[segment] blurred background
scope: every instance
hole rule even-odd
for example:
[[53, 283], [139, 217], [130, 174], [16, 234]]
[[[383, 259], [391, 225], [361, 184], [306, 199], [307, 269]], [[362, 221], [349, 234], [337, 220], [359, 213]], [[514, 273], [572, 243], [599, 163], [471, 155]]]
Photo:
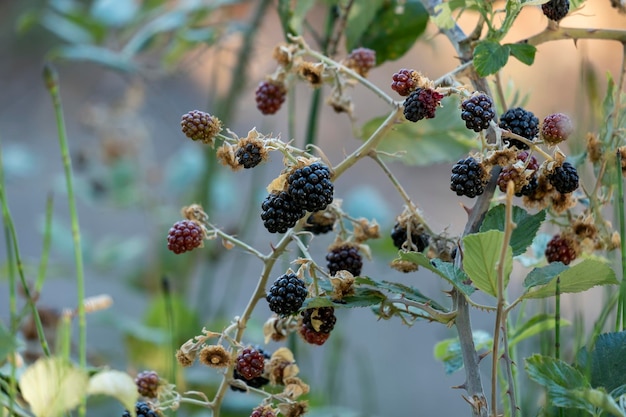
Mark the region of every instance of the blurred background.
[[[180, 218], [179, 207], [201, 201], [215, 224], [266, 252], [279, 238], [266, 232], [258, 217], [267, 184], [278, 174], [282, 166], [279, 154], [257, 168], [234, 173], [215, 162], [210, 148], [187, 140], [180, 131], [180, 115], [197, 108], [222, 117], [229, 128], [242, 137], [253, 127], [303, 146], [312, 89], [300, 83], [277, 115], [264, 116], [255, 108], [254, 91], [259, 82], [275, 70], [272, 48], [284, 39], [275, 1], [139, 1], [5, 0], [0, 3], [0, 134], [8, 195], [28, 279], [35, 279], [41, 253], [46, 200], [53, 195], [52, 250], [38, 307], [49, 312], [52, 336], [57, 312], [76, 306], [73, 251], [64, 178], [52, 105], [41, 76], [44, 61], [52, 60], [60, 75], [61, 92], [75, 177], [87, 280], [86, 295], [110, 294], [115, 307], [88, 316], [88, 351], [90, 363], [126, 370], [132, 375], [151, 368], [173, 379], [161, 278], [167, 277], [173, 301], [176, 339], [180, 343], [200, 333], [203, 326], [217, 332], [243, 311], [259, 276], [261, 263], [237, 249], [227, 251], [216, 241], [207, 242], [204, 249], [177, 256], [166, 250], [167, 229]], [[463, 383], [463, 372], [446, 375], [442, 364], [432, 356], [436, 342], [455, 335], [453, 329], [420, 321], [410, 328], [396, 320], [380, 321], [370, 310], [341, 309], [333, 335], [323, 347], [312, 347], [296, 339], [290, 341], [305, 381], [311, 384], [312, 415], [340, 416], [466, 415], [468, 405], [452, 387]], [[540, 44], [533, 67], [511, 59], [500, 75], [508, 93], [540, 118], [557, 111], [573, 116], [577, 128], [571, 151], [581, 151], [586, 133], [597, 128], [597, 112], [606, 89], [607, 74], [619, 77], [623, 47], [617, 42], [580, 40]], [[363, 275], [411, 284], [430, 296], [445, 301], [445, 286], [427, 271], [403, 275], [387, 266], [397, 253], [388, 235], [404, 204], [401, 198], [372, 160], [362, 160], [335, 183], [335, 193], [351, 216], [378, 220], [383, 236], [372, 244], [374, 258], [364, 264]], [[466, 218], [461, 204], [472, 205], [449, 191], [449, 169], [462, 153], [435, 165], [410, 166], [397, 162], [390, 166], [435, 231], [462, 232]], [[361, 86], [352, 90], [356, 123], [322, 105], [316, 142], [334, 165], [362, 143], [353, 130], [388, 111], [386, 105]], [[414, 68], [434, 80], [459, 64], [447, 39], [431, 24], [405, 56], [372, 69], [369, 79], [390, 94], [391, 75], [401, 68]], [[617, 13], [608, 0], [591, 0], [562, 20], [561, 26], [626, 29], [626, 16]], [[572, 321], [584, 311], [587, 322], [597, 316], [602, 289], [563, 297], [563, 317]], [[220, 379], [216, 371], [197, 365], [176, 375], [180, 389], [213, 390]], [[514, 42], [543, 30], [547, 22], [539, 7], [526, 7], [505, 41]], [[233, 391], [227, 395], [226, 415], [248, 415], [259, 399]], [[9, 315], [5, 240], [0, 241], [0, 320], [7, 322]], [[244, 341], [263, 344], [262, 325], [272, 312], [262, 302], [254, 313]], [[306, 37], [316, 48], [311, 30], [322, 31], [328, 7], [320, 1], [308, 11]], [[311, 254], [322, 264], [332, 235], [314, 238]], [[94, 400], [92, 416], [121, 412], [120, 405]], [[491, 333], [493, 316], [475, 311], [474, 328]], [[295, 137], [287, 138], [287, 106], [295, 106]], [[477, 18], [468, 11], [459, 22], [466, 31], [472, 30]], [[235, 80], [242, 45], [246, 47], [244, 76]], [[207, 415], [207, 411], [184, 405], [179, 412], [185, 415]], [[289, 267], [287, 258], [273, 270], [276, 278]], [[539, 405], [531, 390], [523, 400]], [[244, 35], [252, 29], [254, 36], [247, 47]], [[347, 55], [342, 41], [337, 58]], [[281, 345], [271, 343], [267, 348], [271, 352]]]

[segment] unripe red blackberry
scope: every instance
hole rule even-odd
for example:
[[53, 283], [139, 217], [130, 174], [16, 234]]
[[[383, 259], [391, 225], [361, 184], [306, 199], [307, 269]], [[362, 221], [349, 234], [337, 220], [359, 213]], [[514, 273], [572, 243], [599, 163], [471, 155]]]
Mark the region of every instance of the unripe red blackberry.
[[316, 162], [295, 170], [288, 176], [288, 192], [291, 196], [295, 204], [304, 209], [311, 212], [323, 210], [333, 201], [334, 186], [330, 179], [330, 171], [326, 165]]
[[303, 324], [299, 328], [299, 333], [302, 338], [309, 344], [322, 345], [327, 341], [330, 336], [330, 333], [318, 332], [314, 330]]
[[486, 182], [484, 179], [485, 175], [485, 172], [482, 164], [472, 157], [468, 157], [460, 160], [453, 166], [452, 171], [450, 189], [460, 196], [464, 195], [470, 198], [473, 198], [483, 193]]
[[367, 77], [369, 70], [376, 65], [376, 52], [371, 49], [361, 47], [353, 50], [348, 56], [346, 64], [347, 67], [352, 69], [356, 72], [363, 77]]
[[267, 115], [276, 113], [280, 108], [285, 100], [286, 94], [286, 89], [283, 83], [276, 81], [262, 81], [257, 88], [255, 92], [257, 107], [261, 112], [262, 114]]
[[547, 177], [547, 178], [550, 183], [559, 193], [564, 194], [570, 193], [576, 190], [579, 185], [579, 177], [576, 168], [566, 161], [560, 166], [555, 168]]
[[[402, 250], [404, 246], [408, 239], [407, 226], [403, 226], [396, 222], [393, 228], [391, 233], [391, 237], [393, 241], [395, 247]], [[430, 236], [425, 233], [420, 233], [415, 230], [412, 230], [411, 237], [411, 242], [416, 248], [418, 252], [423, 252], [429, 244]], [[413, 250], [411, 247], [409, 250]]]
[[139, 373], [135, 379], [135, 383], [138, 389], [138, 393], [142, 396], [149, 398], [156, 398], [160, 379], [158, 374], [154, 371], [143, 371]]
[[194, 110], [184, 114], [181, 118], [181, 128], [183, 133], [189, 138], [195, 141], [200, 140], [205, 143], [211, 144], [216, 135], [221, 131], [221, 121], [216, 117], [204, 112], [198, 110]]
[[395, 91], [402, 96], [407, 96], [413, 91], [417, 88], [416, 81], [415, 77], [413, 76], [416, 72], [415, 70], [407, 69], [400, 69], [398, 72], [393, 74], [391, 88]]
[[[531, 141], [539, 134], [539, 121], [533, 113], [520, 107], [516, 107], [508, 110], [501, 116], [499, 127], [506, 130], [523, 137]], [[530, 147], [519, 140], [510, 138], [504, 138], [504, 142], [508, 144], [509, 147], [515, 146], [520, 150], [528, 149]]]
[[306, 214], [304, 209], [295, 204], [290, 194], [283, 192], [269, 194], [261, 205], [262, 210], [261, 214], [261, 218], [266, 229], [271, 233], [285, 233], [288, 229], [292, 227]]
[[[233, 378], [236, 379], [244, 380], [247, 386], [254, 388], [261, 388], [269, 383], [269, 379], [264, 377], [263, 375], [258, 376], [251, 379], [245, 379], [239, 372], [235, 367], [233, 374]], [[254, 349], [262, 354], [265, 360], [270, 360], [270, 355], [261, 348], [255, 345]], [[241, 392], [245, 392], [245, 390], [236, 386], [231, 385], [231, 390]]]
[[238, 148], [235, 154], [238, 164], [242, 166], [247, 169], [253, 168], [257, 166], [263, 160], [262, 151], [258, 144], [252, 142], [248, 142], [242, 147]]
[[187, 251], [190, 251], [203, 245], [204, 233], [201, 225], [194, 221], [188, 220], [182, 220], [175, 223], [169, 230], [167, 239], [168, 249], [177, 254], [183, 253]]
[[541, 128], [541, 137], [548, 145], [555, 145], [566, 140], [574, 131], [572, 120], [567, 115], [560, 113], [555, 113], [547, 116], [543, 121]]
[[479, 132], [488, 128], [491, 120], [495, 117], [495, 113], [492, 99], [487, 95], [483, 93], [473, 96], [462, 102], [461, 107], [462, 110], [461, 117], [465, 122], [467, 128]]
[[554, 21], [559, 21], [567, 15], [569, 11], [569, 0], [551, 0], [541, 5], [542, 11], [545, 16]]
[[548, 242], [545, 253], [546, 258], [549, 263], [556, 262], [561, 262], [566, 265], [567, 265], [577, 257], [578, 253], [578, 245], [572, 238], [564, 237], [560, 235], [556, 235]]
[[334, 314], [334, 307], [320, 307], [318, 308], [314, 308], [306, 309], [301, 312], [302, 320], [302, 324], [315, 332], [330, 333], [333, 329], [336, 322], [336, 317]]
[[418, 88], [414, 91], [404, 100], [404, 115], [407, 120], [414, 122], [416, 122], [425, 118], [434, 118], [436, 109], [439, 105], [441, 100], [444, 96], [433, 89], [427, 88]]
[[308, 294], [308, 291], [304, 282], [297, 277], [294, 273], [289, 273], [281, 276], [275, 280], [268, 293], [265, 299], [268, 301], [270, 310], [280, 316], [288, 316], [296, 313], [302, 305]]
[[[159, 417], [158, 413], [151, 408], [148, 403], [141, 401], [137, 401], [135, 407], [136, 417]], [[131, 417], [130, 411], [125, 410], [121, 417]]]
[[362, 256], [360, 255], [358, 246], [350, 244], [339, 244], [341, 245], [331, 247], [330, 251], [326, 254], [327, 265], [330, 275], [333, 276], [340, 270], [345, 270], [349, 272], [354, 276], [360, 275], [362, 266]]
[[527, 170], [531, 170], [535, 171], [538, 170], [539, 166], [537, 159], [533, 156], [531, 154], [530, 159], [527, 163], [527, 161], [529, 157], [529, 153], [526, 151], [519, 151], [516, 156], [518, 160], [523, 161]]
[[522, 187], [527, 183], [523, 168], [512, 165], [503, 168], [500, 173], [498, 177], [497, 184], [501, 192], [506, 192], [509, 180], [514, 183], [514, 187], [515, 193], [521, 193]]
[[260, 376], [263, 374], [265, 357], [262, 353], [252, 347], [247, 347], [240, 352], [236, 360], [236, 370], [244, 379], [249, 380]]
[[269, 406], [265, 405], [261, 405], [261, 406], [256, 407], [251, 414], [250, 417], [276, 417], [276, 412]]

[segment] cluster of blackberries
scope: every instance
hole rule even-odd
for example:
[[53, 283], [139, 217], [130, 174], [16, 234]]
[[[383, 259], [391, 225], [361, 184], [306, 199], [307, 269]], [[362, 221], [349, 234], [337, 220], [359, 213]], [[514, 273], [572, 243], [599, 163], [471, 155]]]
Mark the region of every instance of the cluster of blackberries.
[[358, 246], [348, 243], [332, 246], [326, 256], [328, 270], [331, 276], [334, 276], [338, 271], [345, 270], [349, 272], [354, 276], [360, 275], [362, 266], [362, 258]]
[[450, 189], [455, 192], [458, 196], [466, 196], [472, 198], [482, 194], [484, 192], [486, 183], [485, 178], [485, 171], [482, 164], [472, 157], [468, 157], [458, 161], [453, 167], [452, 170]]
[[505, 193], [509, 181], [513, 181], [516, 196], [528, 196], [534, 193], [538, 186], [537, 173], [539, 165], [535, 157], [529, 155], [528, 151], [521, 151], [516, 154], [517, 160], [525, 163], [521, 166], [518, 164], [510, 165], [503, 168], [500, 173], [497, 182], [499, 189]]
[[262, 376], [265, 368], [265, 357], [264, 353], [252, 347], [247, 347], [239, 353], [236, 359], [236, 372], [248, 382], [254, 379]]
[[480, 93], [473, 96], [462, 102], [461, 107], [462, 112], [461, 117], [465, 122], [467, 128], [479, 132], [488, 128], [491, 121], [495, 116], [495, 112], [492, 99], [487, 94]]
[[261, 216], [264, 225], [270, 233], [283, 233], [293, 226], [305, 215], [306, 211], [315, 212], [323, 210], [333, 201], [334, 186], [330, 179], [330, 170], [322, 163], [316, 162], [295, 170], [288, 177], [288, 190], [270, 194], [263, 202]]
[[262, 81], [258, 86], [255, 92], [255, 96], [257, 107], [263, 115], [268, 115], [276, 113], [280, 108], [285, 100], [287, 90], [286, 89], [283, 83], [276, 81]]
[[418, 88], [411, 92], [404, 102], [404, 115], [407, 120], [414, 122], [416, 122], [425, 118], [434, 118], [436, 109], [439, 105], [441, 100], [444, 96], [435, 90], [428, 88]]
[[[539, 132], [539, 120], [533, 113], [520, 107], [516, 107], [508, 110], [501, 116], [499, 126], [501, 128], [507, 130], [528, 140], [533, 141], [537, 136]], [[504, 142], [509, 145], [509, 147], [515, 146], [517, 149], [522, 150], [529, 149], [529, 146], [517, 139], [511, 138], [504, 138]]]
[[182, 220], [175, 223], [169, 230], [167, 239], [168, 249], [176, 254], [184, 253], [199, 247], [203, 244], [204, 232], [201, 225], [194, 221], [190, 220]]
[[306, 309], [301, 313], [301, 323], [299, 333], [305, 341], [311, 344], [320, 345], [324, 344], [329, 337], [331, 332], [333, 329], [336, 322], [336, 318], [333, 307], [321, 307]]
[[237, 163], [247, 169], [253, 168], [262, 162], [263, 158], [259, 144], [252, 142], [247, 142], [244, 146], [237, 149], [235, 156], [237, 159]]
[[545, 252], [546, 259], [549, 263], [556, 262], [561, 262], [566, 265], [578, 257], [577, 244], [573, 238], [557, 234], [548, 242]]
[[[396, 221], [391, 233], [391, 237], [396, 248], [403, 249], [413, 250], [413, 248], [408, 247], [408, 239], [407, 224], [403, 225]], [[412, 228], [411, 233], [411, 242], [418, 252], [423, 252], [429, 244], [430, 236], [425, 233], [420, 233], [419, 230]]]
[[560, 166], [556, 167], [547, 177], [550, 183], [559, 193], [564, 194], [570, 193], [576, 190], [579, 185], [579, 177], [576, 168], [566, 161]]
[[304, 282], [293, 273], [289, 273], [283, 275], [276, 279], [266, 296], [270, 310], [280, 316], [289, 316], [296, 313], [302, 306], [308, 294], [308, 291]]

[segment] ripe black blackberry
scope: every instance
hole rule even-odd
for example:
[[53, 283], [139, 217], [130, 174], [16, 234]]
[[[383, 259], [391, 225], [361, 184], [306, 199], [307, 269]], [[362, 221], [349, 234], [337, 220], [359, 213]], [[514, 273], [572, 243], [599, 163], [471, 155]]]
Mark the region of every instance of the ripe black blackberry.
[[569, 11], [569, 0], [551, 0], [541, 5], [542, 11], [545, 16], [554, 21], [559, 21], [567, 15]]
[[371, 49], [361, 47], [355, 49], [348, 55], [347, 60], [346, 66], [352, 69], [356, 72], [363, 77], [367, 77], [369, 70], [376, 65], [376, 52]]
[[[142, 401], [137, 401], [135, 407], [136, 417], [159, 417], [158, 413], [150, 408], [150, 407], [147, 403]], [[130, 411], [125, 410], [121, 417], [131, 417]]]
[[264, 370], [265, 363], [265, 357], [262, 352], [259, 351], [252, 347], [247, 347], [240, 352], [236, 360], [236, 371], [246, 380], [251, 380], [262, 375]]
[[460, 196], [464, 195], [470, 198], [473, 198], [483, 193], [486, 182], [483, 178], [485, 177], [485, 172], [483, 167], [477, 160], [472, 157], [468, 157], [460, 160], [453, 166], [452, 171], [450, 189]]
[[280, 316], [288, 316], [294, 314], [299, 310], [307, 296], [308, 292], [305, 283], [301, 280], [293, 273], [289, 273], [281, 276], [275, 280], [268, 293], [265, 299], [269, 302], [269, 309]]
[[[391, 235], [394, 245], [397, 249], [402, 249], [408, 239], [407, 227], [406, 225], [402, 226], [399, 222], [396, 222], [392, 230]], [[412, 230], [411, 235], [411, 240], [412, 244], [416, 247], [418, 252], [423, 252], [429, 243], [430, 236], [425, 233], [420, 233], [415, 230]]]
[[391, 88], [395, 91], [402, 96], [407, 96], [416, 89], [416, 84], [414, 76], [413, 76], [416, 72], [410, 69], [400, 69], [398, 72], [393, 74]]
[[167, 240], [168, 249], [176, 254], [178, 254], [186, 252], [202, 246], [204, 237], [204, 232], [201, 226], [194, 221], [188, 220], [182, 220], [175, 223], [169, 230]]
[[561, 262], [566, 265], [567, 265], [577, 257], [578, 253], [578, 245], [572, 238], [556, 234], [548, 243], [545, 252], [546, 259], [549, 263], [556, 262]]
[[145, 397], [150, 398], [156, 398], [160, 379], [158, 374], [154, 371], [141, 371], [135, 379], [135, 383], [137, 387], [139, 394]]
[[461, 107], [462, 110], [461, 117], [465, 122], [467, 128], [479, 132], [489, 127], [489, 123], [495, 116], [492, 99], [487, 94], [477, 94], [462, 102]]
[[307, 219], [304, 225], [303, 230], [313, 233], [314, 235], [318, 235], [327, 233], [333, 230], [334, 224], [336, 220], [336, 216], [333, 213], [326, 210], [321, 211], [317, 211], [311, 214]]
[[336, 322], [336, 317], [334, 314], [334, 307], [320, 307], [318, 308], [314, 308], [306, 309], [301, 312], [302, 320], [302, 324], [315, 332], [330, 333], [333, 329]]
[[262, 210], [261, 214], [261, 218], [266, 229], [271, 233], [284, 233], [290, 228], [294, 226], [305, 214], [305, 210], [295, 204], [290, 194], [283, 192], [269, 194], [261, 205]]
[[574, 130], [572, 121], [567, 115], [560, 113], [555, 113], [545, 117], [541, 126], [541, 137], [547, 144], [554, 145], [566, 140]]
[[576, 190], [579, 185], [579, 177], [576, 168], [567, 162], [563, 162], [563, 164], [552, 171], [547, 177], [550, 183], [559, 193], [564, 194], [570, 193]]
[[[533, 113], [520, 107], [516, 107], [508, 110], [501, 116], [499, 127], [506, 130], [523, 137], [531, 141], [539, 134], [539, 120]], [[520, 150], [528, 149], [530, 147], [519, 140], [510, 138], [504, 138], [504, 142], [508, 144], [509, 147], [515, 146]]]
[[277, 81], [262, 81], [257, 88], [255, 92], [255, 96], [257, 107], [261, 112], [262, 114], [267, 115], [276, 113], [280, 108], [285, 100], [286, 90], [285, 85]]
[[330, 275], [333, 276], [340, 270], [345, 270], [356, 276], [360, 275], [362, 266], [362, 256], [360, 255], [358, 246], [350, 244], [339, 244], [339, 245], [331, 247], [329, 253], [326, 254], [327, 265]]
[[533, 195], [538, 188], [539, 184], [537, 177], [534, 173], [529, 179], [528, 177], [528, 183], [522, 187], [520, 191], [515, 193], [515, 196], [519, 197], [524, 196], [529, 196]]
[[416, 122], [425, 118], [435, 118], [435, 112], [443, 96], [435, 90], [428, 88], [418, 88], [414, 91], [404, 100], [404, 115], [407, 120], [414, 122]]
[[[258, 376], [251, 379], [245, 379], [239, 372], [235, 367], [233, 374], [233, 378], [236, 379], [244, 380], [246, 384], [250, 387], [255, 388], [261, 388], [269, 383], [269, 379], [264, 377], [263, 375]], [[265, 360], [269, 360], [271, 356], [261, 348], [255, 345], [255, 349], [262, 354]], [[233, 385], [231, 385], [231, 390], [239, 392], [244, 392], [246, 390]]]
[[261, 152], [261, 148], [255, 143], [249, 142], [242, 147], [238, 148], [235, 154], [238, 164], [242, 166], [247, 169], [253, 168], [257, 166], [263, 159]]
[[322, 163], [316, 162], [295, 170], [288, 176], [288, 192], [291, 196], [295, 204], [303, 209], [311, 212], [323, 210], [333, 201], [334, 186], [330, 179], [330, 170]]

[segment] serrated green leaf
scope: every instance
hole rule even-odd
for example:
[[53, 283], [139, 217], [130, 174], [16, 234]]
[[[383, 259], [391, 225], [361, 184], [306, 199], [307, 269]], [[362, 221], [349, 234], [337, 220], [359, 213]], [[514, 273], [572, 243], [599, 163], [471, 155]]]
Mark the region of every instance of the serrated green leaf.
[[446, 280], [456, 288], [465, 294], [469, 296], [475, 291], [475, 288], [464, 283], [469, 279], [466, 273], [449, 262], [444, 262], [439, 259], [429, 259], [424, 254], [417, 252], [402, 252], [398, 253], [401, 260], [409, 261], [428, 269]]
[[[559, 287], [561, 293], [574, 293], [581, 292], [598, 285], [609, 285], [618, 284], [615, 273], [610, 266], [603, 262], [591, 259], [587, 259], [575, 265], [560, 273], [560, 283]], [[535, 290], [532, 290], [524, 294], [524, 298], [543, 298], [555, 295], [556, 285], [556, 279], [553, 278], [549, 283]]]
[[29, 404], [31, 411], [38, 417], [55, 417], [76, 407], [87, 393], [88, 377], [87, 373], [61, 358], [52, 357], [38, 359], [33, 365], [29, 366], [20, 379], [19, 386], [23, 396]]
[[523, 284], [524, 288], [528, 289], [536, 286], [543, 285], [548, 283], [558, 275], [569, 268], [561, 262], [555, 262], [549, 264], [546, 266], [533, 269], [526, 277]]
[[[459, 338], [454, 338], [446, 339], [437, 343], [434, 348], [434, 358], [442, 362], [443, 362], [446, 375], [451, 374], [463, 368], [463, 361], [461, 348]], [[491, 349], [493, 341], [490, 334], [481, 330], [477, 330], [472, 333], [475, 348], [477, 352], [484, 349]]]
[[[386, 135], [377, 149], [386, 153], [395, 154], [394, 161], [400, 161], [408, 165], [420, 166], [429, 165], [436, 163], [456, 161], [460, 157], [468, 152], [476, 146], [475, 134], [465, 127], [465, 123], [461, 118], [458, 97], [447, 97], [442, 100], [442, 107], [437, 109], [435, 118], [421, 120], [416, 123], [409, 122], [398, 124]], [[361, 138], [367, 140], [387, 117], [383, 116], [370, 120], [362, 127]]]
[[512, 43], [514, 44], [506, 44], [510, 49], [510, 53], [516, 58], [523, 63], [527, 65], [532, 65], [534, 61], [536, 52], [537, 50], [535, 46], [528, 44]]
[[591, 385], [595, 387], [603, 387], [609, 392], [623, 385], [626, 385], [626, 354], [626, 332], [622, 332], [606, 333], [599, 336], [591, 353]]
[[510, 49], [507, 45], [501, 45], [497, 42], [488, 40], [485, 40], [478, 43], [474, 51], [473, 62], [477, 73], [482, 77], [489, 75], [494, 74], [506, 65], [509, 57]]
[[[413, 287], [399, 283], [387, 281], [380, 281], [374, 280], [368, 277], [357, 277], [354, 282], [360, 287], [357, 287], [357, 295], [360, 290], [366, 289], [362, 286], [368, 286], [387, 291], [393, 294], [400, 295], [410, 300], [422, 303], [427, 303], [435, 309], [442, 311], [447, 311], [447, 309], [434, 300], [424, 295], [417, 289]], [[386, 298], [382, 293], [380, 293], [382, 298], [379, 301]]]
[[[497, 268], [502, 247], [504, 243], [504, 232], [495, 230], [467, 235], [463, 239], [464, 246], [463, 263], [463, 268], [476, 287], [484, 292], [493, 296], [497, 296]], [[504, 274], [504, 288], [507, 286], [512, 268], [512, 250], [508, 245], [505, 259]]]
[[353, 2], [353, 3], [348, 16], [345, 33], [346, 41], [346, 50], [350, 51], [360, 46], [360, 39], [365, 31], [377, 16], [378, 12], [384, 4], [385, 0], [358, 0]]
[[412, 47], [417, 39], [425, 30], [429, 17], [428, 13], [420, 1], [416, 0], [405, 0], [402, 14], [397, 12], [396, 5], [392, 2], [387, 2], [376, 12], [376, 17], [358, 39], [353, 43], [357, 46], [367, 47], [376, 51], [377, 66], [386, 61], [399, 59]]
[[[545, 209], [531, 216], [524, 208], [513, 206], [512, 217], [516, 226], [513, 230], [511, 237], [510, 245], [513, 251], [513, 256], [517, 256], [523, 254], [532, 243], [542, 223], [545, 219], [546, 214]], [[505, 227], [505, 211], [506, 209], [504, 204], [500, 204], [490, 209], [486, 215], [483, 223], [480, 228], [480, 232], [484, 232], [490, 230], [495, 230], [504, 231]]]
[[110, 396], [120, 401], [126, 410], [135, 410], [135, 404], [139, 396], [134, 379], [129, 375], [123, 372], [115, 370], [108, 370], [99, 372], [90, 378], [87, 391], [89, 395], [105, 395]]
[[[540, 313], [525, 322], [520, 326], [512, 330], [509, 335], [509, 346], [511, 347], [522, 341], [531, 337], [541, 332], [553, 329], [555, 327], [556, 323], [553, 315], [542, 313]], [[560, 319], [558, 324], [562, 327], [569, 326], [570, 322], [564, 319]]]
[[303, 310], [311, 308], [328, 307], [334, 307], [335, 303], [334, 304], [330, 297], [326, 296], [319, 296], [315, 297], [306, 299], [301, 308]]

